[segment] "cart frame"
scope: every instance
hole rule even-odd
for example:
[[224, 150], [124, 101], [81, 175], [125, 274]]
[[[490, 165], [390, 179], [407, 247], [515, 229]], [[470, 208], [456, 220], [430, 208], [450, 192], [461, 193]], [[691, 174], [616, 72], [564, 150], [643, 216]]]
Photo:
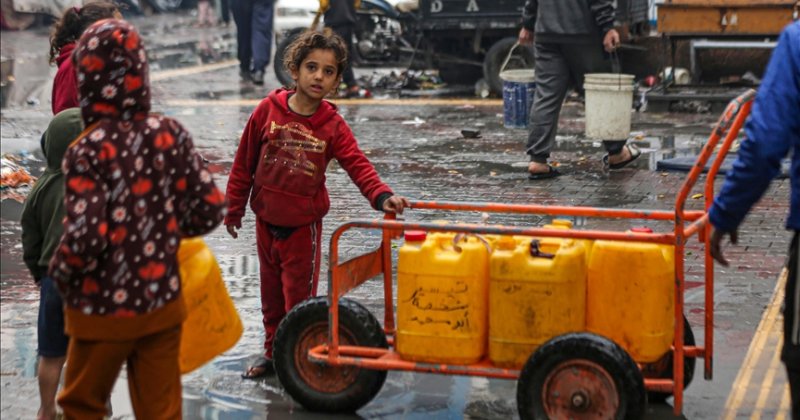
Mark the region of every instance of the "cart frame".
[[[704, 364], [704, 379], [711, 380], [713, 370], [713, 345], [714, 263], [709, 250], [711, 227], [707, 216], [714, 197], [714, 181], [722, 163], [750, 111], [755, 94], [755, 90], [748, 90], [732, 101], [718, 121], [695, 164], [689, 173], [677, 196], [674, 211], [486, 203], [458, 202], [411, 201], [411, 208], [418, 209], [526, 214], [673, 221], [675, 230], [664, 233], [647, 233], [592, 230], [563, 230], [470, 224], [446, 225], [398, 221], [393, 214], [387, 214], [383, 220], [354, 220], [339, 226], [331, 236], [328, 277], [329, 329], [327, 343], [313, 348], [308, 353], [309, 361], [336, 366], [353, 366], [376, 370], [395, 370], [508, 379], [517, 379], [521, 371], [494, 367], [487, 357], [475, 364], [457, 365], [422, 363], [403, 360], [393, 349], [339, 345], [339, 299], [370, 278], [383, 274], [385, 307], [384, 330], [391, 345], [395, 334], [394, 303], [392, 281], [391, 240], [399, 238], [404, 230], [513, 235], [654, 243], [674, 246], [675, 282], [675, 326], [673, 346], [673, 379], [643, 379], [646, 390], [674, 394], [674, 414], [681, 415], [683, 403], [685, 357], [703, 358]], [[704, 346], [685, 346], [684, 339], [685, 246], [695, 233], [705, 246], [704, 264], [705, 270]], [[356, 228], [382, 230], [381, 244], [377, 249], [344, 262], [339, 261], [339, 240], [346, 231]], [[721, 146], [708, 171], [704, 192], [704, 211], [687, 211], [684, 204], [721, 139]]]

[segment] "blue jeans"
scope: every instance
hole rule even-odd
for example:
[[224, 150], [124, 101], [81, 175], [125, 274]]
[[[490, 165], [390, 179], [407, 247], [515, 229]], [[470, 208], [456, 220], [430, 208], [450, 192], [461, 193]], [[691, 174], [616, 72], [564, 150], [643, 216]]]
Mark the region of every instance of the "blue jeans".
[[233, 0], [231, 9], [237, 28], [237, 57], [240, 62], [240, 70], [245, 72], [256, 71], [264, 71], [271, 60], [271, 55], [274, 9], [274, 0]]
[[40, 283], [40, 303], [39, 307], [37, 328], [38, 344], [38, 355], [44, 357], [62, 357], [66, 356], [69, 339], [65, 334], [64, 328], [64, 311], [62, 298], [58, 292], [52, 279], [48, 277], [43, 277]]

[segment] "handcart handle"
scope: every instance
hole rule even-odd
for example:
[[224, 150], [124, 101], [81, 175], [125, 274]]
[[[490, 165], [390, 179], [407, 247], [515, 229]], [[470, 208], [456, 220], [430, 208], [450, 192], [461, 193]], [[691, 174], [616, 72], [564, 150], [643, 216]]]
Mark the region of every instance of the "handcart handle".
[[702, 172], [712, 155], [720, 140], [724, 137], [721, 147], [708, 172], [705, 187], [705, 194], [706, 202], [705, 211], [707, 212], [710, 207], [714, 192], [714, 179], [732, 144], [735, 140], [746, 119], [749, 114], [756, 91], [749, 89], [729, 103], [725, 111], [717, 123], [709, 139], [705, 145], [681, 188], [676, 200], [675, 209], [676, 222], [686, 220], [685, 204], [688, 197]]

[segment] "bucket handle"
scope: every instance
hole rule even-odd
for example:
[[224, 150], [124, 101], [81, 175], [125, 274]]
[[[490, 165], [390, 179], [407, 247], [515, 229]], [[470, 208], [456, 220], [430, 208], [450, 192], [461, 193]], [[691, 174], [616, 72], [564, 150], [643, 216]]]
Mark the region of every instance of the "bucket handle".
[[518, 41], [513, 44], [513, 45], [509, 51], [499, 71], [499, 73], [501, 73], [506, 70], [505, 69], [509, 61], [512, 56], [514, 51], [521, 45]]

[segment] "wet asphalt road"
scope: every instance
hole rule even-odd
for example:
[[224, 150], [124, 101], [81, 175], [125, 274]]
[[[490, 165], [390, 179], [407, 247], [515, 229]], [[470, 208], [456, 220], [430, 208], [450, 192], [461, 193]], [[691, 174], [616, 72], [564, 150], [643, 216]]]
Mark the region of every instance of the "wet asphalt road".
[[[582, 107], [574, 102], [565, 106], [555, 158], [566, 175], [556, 180], [533, 184], [525, 178], [524, 131], [504, 129], [498, 103], [456, 101], [437, 105], [409, 102], [385, 105], [342, 103], [340, 110], [384, 180], [400, 193], [417, 199], [525, 203], [654, 209], [671, 209], [684, 174], [655, 172], [656, 162], [662, 158], [694, 154], [707, 136], [716, 114], [635, 114], [633, 130], [645, 155], [634, 168], [614, 173], [605, 173], [600, 162], [603, 153], [599, 143], [582, 138]], [[219, 186], [225, 185], [240, 133], [256, 101], [279, 85], [270, 71], [264, 87], [239, 82], [235, 63], [229, 62], [234, 46], [229, 29], [198, 30], [188, 28], [188, 19], [162, 16], [134, 21], [144, 33], [152, 64], [154, 110], [178, 119], [190, 130], [200, 151], [209, 160]], [[699, 368], [685, 396], [686, 418], [717, 418], [724, 409], [728, 395], [762, 313], [771, 296], [785, 253], [788, 236], [780, 226], [788, 208], [788, 181], [777, 181], [739, 233], [742, 244], [729, 252], [739, 264], [725, 270], [717, 268], [715, 380], [706, 383]], [[220, 228], [206, 238], [220, 263], [230, 293], [246, 327], [240, 343], [208, 365], [184, 377], [184, 412], [186, 418], [332, 418], [306, 412], [289, 398], [274, 377], [258, 382], [242, 381], [238, 376], [261, 347], [258, 272], [252, 214], [248, 214], [238, 240], [229, 239]], [[2, 335], [2, 417], [31, 418], [36, 409], [35, 370], [37, 291], [23, 267], [19, 242], [19, 203], [4, 199], [0, 224], [2, 251]], [[376, 399], [350, 418], [516, 418], [515, 382], [509, 381], [392, 372]], [[3, 153], [30, 152], [27, 163], [32, 172], [40, 172], [43, 162], [37, 150], [39, 137], [50, 117], [49, 82], [54, 69], [46, 67], [46, 32], [32, 31], [23, 33], [3, 33], [2, 54], [15, 58], [15, 85], [1, 119]], [[349, 219], [378, 216], [335, 162], [327, 171], [333, 209], [325, 220], [325, 241], [334, 228]], [[702, 248], [694, 242], [687, 263], [687, 314], [698, 337], [702, 323]], [[377, 246], [378, 236], [371, 231], [357, 231], [344, 237], [340, 258], [347, 259]], [[351, 294], [381, 319], [384, 311], [381, 281], [370, 281]], [[579, 228], [625, 229], [640, 224], [617, 220], [578, 219]], [[416, 211], [408, 219], [478, 221], [480, 214], [446, 214]], [[123, 381], [118, 382], [113, 399], [115, 417], [131, 416]], [[546, 222], [545, 217], [492, 216], [490, 222], [532, 226]], [[647, 418], [673, 418], [668, 403], [650, 405]], [[459, 133], [462, 128], [480, 129], [481, 139], [464, 139]], [[658, 230], [670, 229], [668, 224], [650, 224]], [[689, 205], [699, 209], [703, 200], [693, 200]], [[322, 275], [320, 294], [328, 290]]]

